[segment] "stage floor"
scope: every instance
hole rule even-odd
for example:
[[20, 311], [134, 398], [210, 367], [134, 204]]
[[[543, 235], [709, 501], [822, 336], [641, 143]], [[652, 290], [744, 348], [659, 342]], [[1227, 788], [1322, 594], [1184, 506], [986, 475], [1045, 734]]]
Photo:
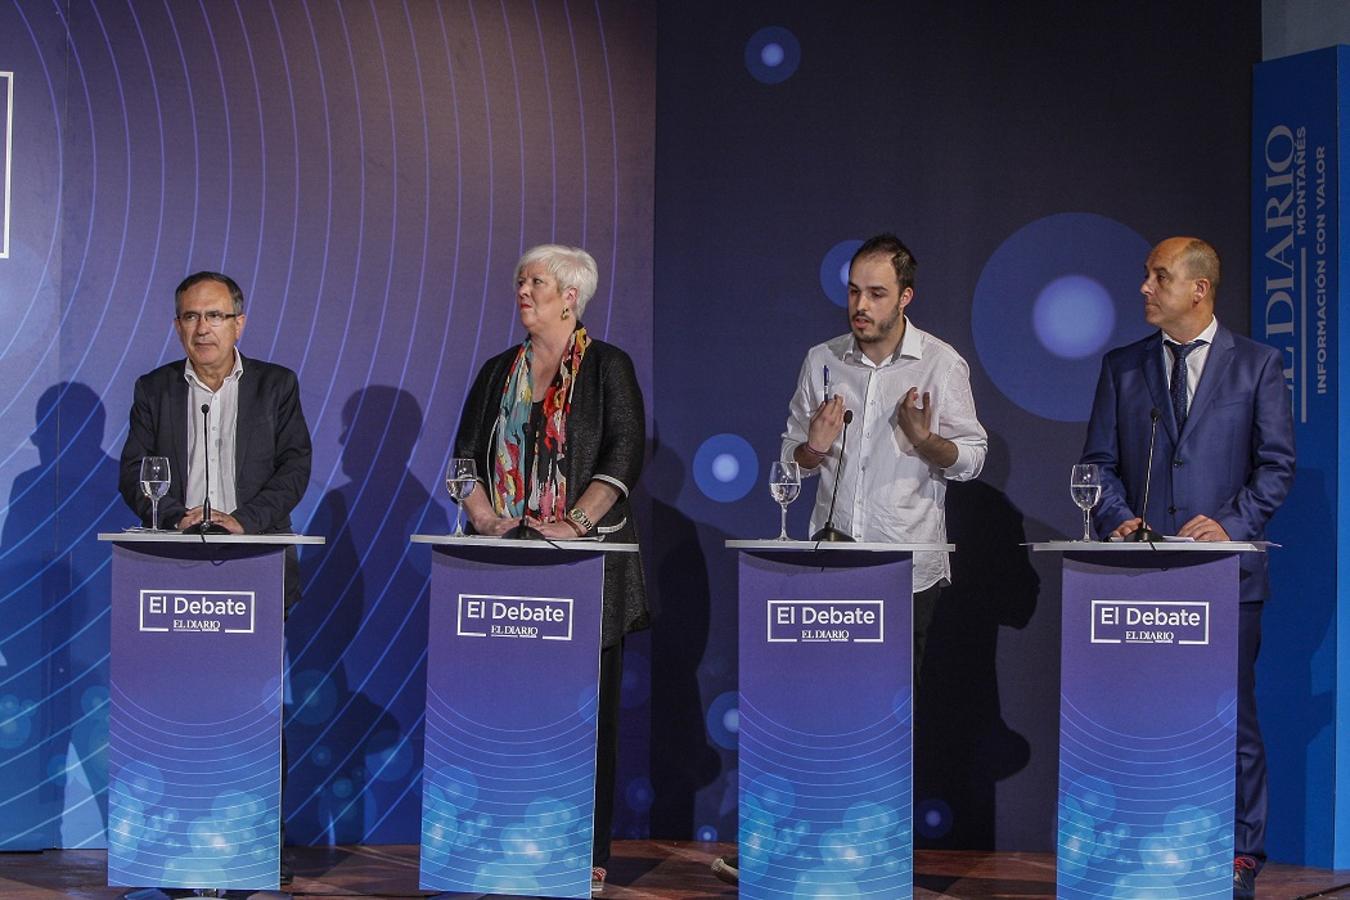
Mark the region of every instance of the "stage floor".
[[[290, 895], [307, 900], [348, 900], [352, 898], [419, 898], [428, 895], [417, 888], [417, 848], [413, 846], [350, 846], [333, 848], [288, 848], [287, 855], [296, 874]], [[608, 887], [602, 896], [611, 900], [710, 900], [736, 897], [735, 889], [718, 881], [708, 868], [713, 858], [728, 851], [731, 845], [661, 841], [620, 841], [615, 843]], [[1054, 860], [1052, 854], [992, 853], [969, 851], [920, 851], [916, 856], [916, 898], [1054, 898]], [[112, 900], [124, 892], [106, 887], [106, 853], [102, 851], [66, 850], [40, 853], [0, 853], [0, 897], [4, 900], [47, 900], [53, 898]], [[1270, 864], [1258, 881], [1258, 897], [1274, 900], [1313, 898], [1350, 900], [1350, 873]], [[280, 897], [273, 893], [259, 893], [254, 898]]]

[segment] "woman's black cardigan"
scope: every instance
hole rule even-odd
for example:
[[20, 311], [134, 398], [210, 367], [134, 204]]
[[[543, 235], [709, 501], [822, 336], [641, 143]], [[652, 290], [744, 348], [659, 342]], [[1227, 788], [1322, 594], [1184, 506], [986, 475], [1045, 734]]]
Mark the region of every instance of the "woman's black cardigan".
[[[624, 350], [592, 338], [576, 376], [568, 418], [565, 469], [568, 488], [567, 505], [570, 510], [592, 480], [599, 478], [620, 490], [621, 497], [596, 525], [607, 541], [637, 543], [638, 537], [628, 498], [642, 469], [645, 438], [644, 406], [632, 362]], [[488, 360], [481, 369], [466, 400], [455, 444], [455, 456], [476, 459], [480, 481], [491, 491], [493, 433], [510, 368], [519, 351], [518, 345]], [[638, 553], [607, 553], [604, 562], [604, 598], [602, 616], [602, 647], [618, 645], [624, 634], [648, 627], [649, 617], [641, 562]]]

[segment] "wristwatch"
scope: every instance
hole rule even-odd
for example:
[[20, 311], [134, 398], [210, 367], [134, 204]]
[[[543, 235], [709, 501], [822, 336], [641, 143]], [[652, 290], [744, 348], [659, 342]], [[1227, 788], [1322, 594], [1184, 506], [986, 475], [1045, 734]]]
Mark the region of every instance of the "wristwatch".
[[569, 520], [582, 528], [582, 537], [591, 532], [595, 526], [593, 522], [585, 512], [579, 507], [573, 507], [567, 514]]

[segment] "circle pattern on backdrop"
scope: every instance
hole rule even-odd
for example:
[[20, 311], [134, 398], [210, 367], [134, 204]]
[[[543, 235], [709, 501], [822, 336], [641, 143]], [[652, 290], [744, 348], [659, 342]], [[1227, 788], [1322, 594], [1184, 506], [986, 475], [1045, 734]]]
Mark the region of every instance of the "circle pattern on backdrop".
[[848, 265], [853, 255], [863, 244], [863, 240], [847, 239], [836, 244], [827, 251], [821, 262], [819, 274], [821, 288], [832, 303], [842, 308], [847, 308], [847, 293]]
[[1008, 237], [990, 256], [978, 280], [972, 305], [972, 328], [979, 359], [999, 390], [1022, 409], [1052, 421], [1080, 422], [1088, 419], [1103, 351], [1144, 337], [1152, 331], [1143, 318], [1138, 286], [1150, 246], [1142, 236], [1119, 222], [1093, 213], [1061, 213], [1033, 221]]
[[943, 837], [951, 830], [953, 823], [953, 813], [949, 805], [939, 798], [930, 798], [919, 803], [916, 812], [914, 823], [916, 831], [922, 836], [929, 839], [937, 839]]
[[758, 462], [756, 454], [747, 440], [739, 435], [728, 433], [720, 433], [707, 438], [696, 451], [693, 463], [694, 480], [701, 492], [711, 499], [720, 502], [732, 502], [743, 498], [755, 484], [758, 476]]
[[717, 745], [725, 749], [734, 750], [738, 748], [739, 718], [739, 699], [737, 691], [729, 691], [720, 695], [709, 705], [706, 716], [706, 724], [709, 736]]
[[792, 32], [780, 26], [767, 26], [755, 32], [745, 46], [745, 65], [752, 76], [761, 83], [773, 85], [785, 81], [795, 73], [801, 61], [801, 50], [799, 42]]

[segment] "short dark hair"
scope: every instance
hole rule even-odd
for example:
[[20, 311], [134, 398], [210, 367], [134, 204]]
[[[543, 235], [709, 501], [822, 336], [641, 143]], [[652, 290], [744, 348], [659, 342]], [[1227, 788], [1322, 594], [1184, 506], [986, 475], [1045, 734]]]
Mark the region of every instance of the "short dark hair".
[[912, 288], [918, 263], [913, 254], [899, 238], [890, 233], [884, 233], [870, 238], [863, 243], [850, 260], [850, 269], [860, 259], [875, 255], [884, 255], [890, 259], [895, 270], [900, 289]]
[[182, 295], [197, 284], [208, 281], [213, 281], [224, 285], [229, 291], [233, 304], [233, 310], [235, 314], [243, 314], [244, 295], [240, 287], [232, 278], [219, 272], [207, 271], [201, 271], [188, 276], [181, 281], [175, 290], [174, 297], [176, 314], [180, 307]]

